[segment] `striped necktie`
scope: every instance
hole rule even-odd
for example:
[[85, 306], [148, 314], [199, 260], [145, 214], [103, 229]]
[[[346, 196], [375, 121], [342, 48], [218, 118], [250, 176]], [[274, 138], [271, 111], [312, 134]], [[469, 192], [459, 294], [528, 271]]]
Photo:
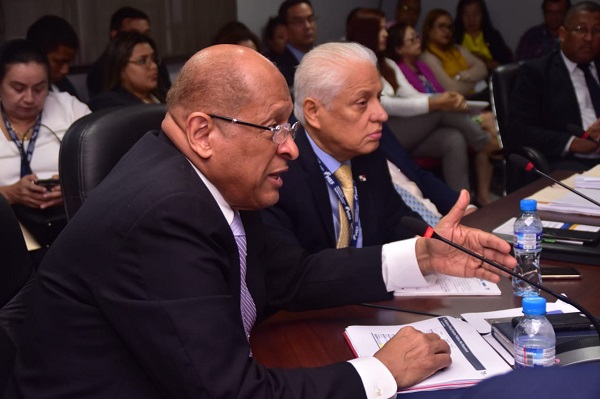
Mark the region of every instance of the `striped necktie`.
[[404, 188], [397, 184], [394, 184], [395, 190], [399, 193], [406, 205], [410, 207], [414, 211], [418, 213], [430, 226], [435, 227], [440, 219], [437, 215], [429, 209], [414, 195]]
[[[354, 191], [354, 187], [351, 168], [350, 165], [342, 164], [334, 174], [341, 186], [345, 198], [352, 212], [353, 212]], [[350, 240], [350, 231], [351, 227], [344, 209], [340, 201], [339, 205], [340, 231], [336, 247], [339, 248], [343, 248], [348, 247]]]
[[245, 232], [239, 213], [235, 212], [234, 218], [230, 226], [235, 238], [237, 244], [240, 263], [240, 308], [243, 320], [244, 328], [247, 338], [249, 339], [250, 332], [256, 319], [256, 307], [252, 297], [248, 289], [246, 281], [246, 258], [247, 252]]

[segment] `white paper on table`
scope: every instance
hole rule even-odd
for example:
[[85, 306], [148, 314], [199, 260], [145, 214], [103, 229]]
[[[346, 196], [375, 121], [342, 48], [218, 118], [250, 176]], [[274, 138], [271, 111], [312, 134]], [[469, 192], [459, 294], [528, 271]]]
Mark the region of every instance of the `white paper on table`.
[[[522, 309], [520, 306], [519, 308], [515, 308], [496, 311], [486, 312], [465, 313], [460, 315], [462, 318], [475, 327], [480, 334], [491, 334], [491, 324], [488, 320], [504, 319], [516, 317], [522, 315]], [[555, 303], [549, 301], [546, 305], [547, 313], [564, 313], [579, 312], [578, 309], [558, 299]]]
[[501, 295], [501, 291], [496, 284], [477, 278], [464, 278], [456, 277], [440, 274], [437, 274], [426, 277], [430, 284], [424, 287], [410, 287], [394, 291], [394, 296], [442, 296], [453, 295], [457, 296], [482, 295], [488, 296]]

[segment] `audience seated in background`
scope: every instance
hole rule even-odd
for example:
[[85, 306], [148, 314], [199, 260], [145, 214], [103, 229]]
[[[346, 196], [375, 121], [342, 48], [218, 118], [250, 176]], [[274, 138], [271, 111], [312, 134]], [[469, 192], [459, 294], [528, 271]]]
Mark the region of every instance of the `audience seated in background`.
[[523, 34], [519, 41], [515, 54], [516, 61], [519, 61], [536, 58], [547, 54], [559, 48], [558, 31], [564, 21], [567, 11], [571, 5], [571, 0], [543, 0], [542, 7], [544, 22], [529, 29]]
[[[352, 11], [348, 20], [346, 33], [348, 40], [361, 43], [376, 53], [383, 86], [381, 102], [391, 118], [389, 124], [399, 141], [415, 156], [423, 156], [441, 158], [444, 179], [454, 190], [470, 187], [469, 181], [467, 143], [478, 151], [483, 151], [491, 140], [488, 134], [473, 122], [470, 115], [466, 111], [466, 101], [462, 95], [448, 92], [433, 96], [420, 93], [411, 86], [395, 63], [384, 56], [387, 40], [384, 15], [380, 10], [359, 8]], [[487, 184], [488, 196], [481, 196], [481, 200], [489, 202], [489, 181]]]
[[280, 20], [278, 16], [273, 16], [269, 18], [269, 19], [264, 29], [264, 36], [263, 40], [266, 46], [265, 54], [271, 53], [281, 55], [285, 51], [287, 42], [287, 32], [286, 25]]
[[511, 133], [516, 145], [532, 146], [542, 152], [553, 167], [561, 169], [580, 170], [588, 169], [600, 162], [599, 146], [594, 142], [573, 136], [566, 128], [571, 123], [587, 131], [593, 138], [600, 139], [600, 87], [598, 83], [598, 73], [600, 65], [597, 61], [600, 51], [600, 5], [594, 2], [584, 1], [574, 5], [569, 9], [564, 24], [559, 29], [560, 50], [540, 58], [525, 62], [519, 70], [510, 99], [509, 113]]
[[232, 21], [222, 26], [215, 36], [212, 44], [234, 44], [248, 47], [256, 51], [261, 52], [261, 47], [259, 38], [244, 24], [238, 21]]
[[[215, 398], [295, 397], [308, 399], [374, 397], [376, 385], [381, 397], [392, 397], [400, 387], [411, 386], [450, 364], [449, 345], [436, 334], [404, 328], [373, 356], [314, 368], [283, 369], [263, 367], [251, 354], [250, 337], [253, 325], [279, 310], [300, 310], [388, 299], [390, 291], [417, 281], [425, 285], [424, 274], [438, 272], [499, 282], [501, 276], [481, 266], [478, 260], [439, 242], [421, 238], [361, 249], [351, 248], [308, 254], [288, 235], [264, 225], [257, 210], [276, 204], [288, 162], [298, 156], [293, 127], [287, 123], [292, 104], [287, 83], [272, 63], [258, 53], [242, 46], [218, 45], [200, 51], [185, 64], [170, 91], [162, 131], [152, 131], [137, 142], [82, 205], [42, 264], [30, 292], [14, 373], [5, 398], [64, 397], [67, 391], [74, 397], [179, 398], [201, 396]], [[511, 268], [516, 265], [508, 243], [488, 233], [458, 225], [468, 203], [468, 193], [462, 192], [455, 207], [437, 226], [436, 232]], [[373, 55], [352, 75], [369, 81], [365, 109], [385, 116], [378, 99], [381, 85]], [[364, 149], [375, 149], [380, 123], [367, 121], [366, 114], [352, 104], [349, 117], [362, 121], [365, 131], [357, 130], [359, 142], [369, 132]], [[338, 123], [324, 110], [327, 125]], [[343, 60], [337, 69], [346, 70]]]
[[[119, 32], [130, 31], [135, 31], [145, 35], [149, 36], [151, 31], [151, 25], [149, 17], [141, 10], [130, 7], [122, 7], [115, 12], [111, 17], [109, 32], [109, 39], [113, 39]], [[103, 78], [107, 72], [106, 56], [106, 50], [93, 64], [87, 76], [87, 84], [89, 97], [92, 98], [103, 90]], [[160, 62], [158, 66], [158, 86], [166, 90], [170, 87], [171, 83], [168, 70], [164, 62]]]
[[103, 81], [103, 91], [90, 100], [90, 108], [94, 111], [105, 108], [132, 105], [144, 103], [162, 103], [165, 99], [165, 88], [159, 86], [158, 77], [158, 67], [160, 61], [154, 41], [148, 36], [135, 31], [124, 31], [116, 35], [111, 41], [105, 53], [107, 67]]
[[[421, 42], [418, 34], [413, 27], [402, 24], [396, 24], [389, 28], [385, 54], [388, 59], [394, 61], [400, 69], [402, 74], [414, 89], [421, 93], [427, 93], [430, 102], [440, 97], [435, 95], [445, 92], [427, 65], [418, 59], [422, 53]], [[475, 171], [477, 179], [477, 202], [482, 205], [490, 203], [490, 188], [493, 171], [493, 166], [490, 160], [491, 155], [499, 149], [494, 117], [490, 111], [481, 112], [476, 120], [481, 120], [480, 124], [475, 121], [473, 116], [461, 110], [450, 110], [451, 115], [446, 118], [462, 119], [462, 125], [456, 125], [468, 131], [475, 131], [481, 133], [482, 129], [487, 132], [491, 139], [483, 149], [475, 153]], [[384, 105], [389, 101], [384, 96], [382, 100]], [[396, 72], [396, 77], [403, 78]], [[390, 67], [394, 69], [394, 65], [390, 63]]]
[[484, 82], [488, 74], [484, 63], [470, 52], [461, 46], [454, 43], [452, 18], [448, 11], [440, 9], [434, 9], [429, 12], [425, 19], [422, 38], [424, 51], [421, 58], [429, 67], [445, 90], [457, 92], [465, 96], [479, 99], [488, 100], [489, 92], [484, 89], [488, 86]]
[[40, 50], [38, 46], [24, 39], [17, 39], [6, 42], [0, 46], [0, 100], [3, 120], [0, 125], [3, 134], [0, 143], [0, 192], [12, 206], [20, 221], [34, 236], [42, 246], [50, 245], [66, 222], [61, 193], [60, 185], [56, 183], [45, 186], [35, 183], [42, 179], [58, 178], [58, 156], [62, 137], [71, 123], [90, 112], [87, 106], [68, 93], [49, 92], [50, 78], [50, 66], [45, 53]]
[[414, 27], [416, 27], [418, 21], [421, 13], [421, 0], [398, 0], [395, 11], [395, 21], [389, 21], [387, 25], [388, 27], [396, 23], [400, 23]]
[[64, 91], [78, 98], [78, 94], [74, 86], [68, 79], [69, 69], [70, 65], [74, 59], [79, 48], [79, 41], [76, 33], [72, 26], [64, 19], [58, 16], [52, 15], [46, 15], [35, 21], [27, 30], [26, 38], [40, 47], [43, 52], [45, 52], [49, 60], [50, 70], [50, 90], [56, 92]]
[[509, 63], [513, 61], [513, 57], [512, 52], [505, 42], [499, 31], [495, 29], [491, 20], [486, 4], [484, 0], [460, 0], [457, 5], [454, 32], [454, 41], [475, 55], [483, 61], [490, 72], [500, 65]]
[[316, 39], [317, 28], [316, 17], [311, 3], [307, 0], [285, 0], [280, 6], [278, 14], [278, 19], [285, 24], [287, 37], [287, 44], [285, 50], [280, 54], [269, 51], [264, 55], [277, 65], [277, 67], [286, 79], [291, 92], [294, 84], [294, 75], [295, 69], [304, 55], [312, 48]]

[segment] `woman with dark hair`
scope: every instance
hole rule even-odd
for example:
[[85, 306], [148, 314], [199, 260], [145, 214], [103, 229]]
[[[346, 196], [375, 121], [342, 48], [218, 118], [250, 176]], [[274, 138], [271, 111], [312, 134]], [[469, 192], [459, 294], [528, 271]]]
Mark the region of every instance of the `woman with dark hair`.
[[246, 25], [238, 21], [231, 21], [223, 26], [215, 36], [212, 45], [223, 44], [234, 44], [247, 47], [259, 52], [261, 51], [260, 41], [257, 35], [252, 32]]
[[90, 102], [90, 108], [94, 111], [108, 107], [125, 106], [146, 103], [163, 103], [165, 99], [165, 89], [158, 84], [158, 65], [160, 61], [154, 41], [149, 37], [136, 31], [124, 31], [116, 35], [110, 42], [106, 51], [106, 57], [107, 61], [102, 84], [103, 89], [101, 93], [92, 98]]
[[[396, 24], [389, 29], [385, 55], [396, 63], [409, 83], [419, 92], [432, 95], [441, 93], [445, 91], [427, 65], [418, 59], [422, 53], [420, 37], [413, 27], [402, 24]], [[476, 116], [474, 120], [469, 116], [468, 126], [474, 130], [479, 123], [482, 129], [489, 134], [492, 139], [484, 149], [475, 154], [475, 166], [478, 183], [478, 203], [485, 204], [489, 202], [489, 190], [493, 169], [490, 159], [491, 155], [499, 149], [493, 115], [490, 111], [485, 111]]]
[[513, 61], [513, 56], [512, 52], [505, 42], [499, 31], [495, 29], [490, 18], [487, 6], [484, 0], [460, 0], [457, 6], [454, 34], [454, 41], [472, 53], [483, 61], [489, 71], [502, 64], [506, 64]]
[[[377, 55], [383, 86], [381, 102], [390, 118], [388, 123], [402, 144], [413, 156], [441, 158], [444, 178], [453, 189], [469, 188], [467, 143], [478, 153], [486, 154], [493, 148], [489, 134], [481, 129], [470, 117], [464, 97], [460, 94], [449, 92], [441, 92], [435, 95], [429, 95], [419, 92], [408, 82], [396, 63], [384, 55], [388, 39], [385, 27], [385, 17], [381, 11], [373, 9], [353, 10], [354, 15], [347, 22], [347, 40], [359, 42], [374, 51]], [[490, 203], [489, 194], [491, 175], [478, 173], [478, 189], [477, 200], [483, 205]]]
[[[0, 194], [12, 205], [20, 221], [34, 236], [41, 245], [50, 245], [66, 221], [62, 204], [61, 188], [58, 182], [58, 156], [62, 138], [68, 128], [74, 121], [90, 112], [87, 106], [66, 92], [57, 93], [49, 92], [50, 78], [50, 67], [45, 53], [34, 44], [24, 39], [17, 39], [3, 43], [0, 47], [0, 99], [2, 119], [0, 124], [3, 140], [0, 140]], [[51, 227], [46, 224], [52, 220], [56, 222]]]
[[448, 11], [441, 9], [433, 9], [427, 15], [423, 24], [422, 47], [424, 51], [421, 58], [433, 72], [436, 78], [445, 90], [457, 92], [473, 99], [489, 99], [485, 91], [487, 85], [485, 80], [489, 74], [484, 63], [470, 52], [461, 46], [454, 43], [453, 34], [454, 28], [452, 18]]

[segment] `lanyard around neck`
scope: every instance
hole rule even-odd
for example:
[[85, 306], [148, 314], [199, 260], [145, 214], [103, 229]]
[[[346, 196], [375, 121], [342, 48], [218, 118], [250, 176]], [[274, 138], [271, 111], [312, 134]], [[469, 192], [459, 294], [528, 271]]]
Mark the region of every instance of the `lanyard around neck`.
[[32, 173], [30, 164], [36, 141], [38, 137], [41, 124], [42, 113], [39, 114], [33, 129], [33, 132], [26, 150], [24, 147], [24, 137], [22, 142], [16, 134], [4, 112], [1, 113], [7, 130], [11, 138], [19, 150], [21, 157], [21, 177]]
[[351, 227], [350, 247], [357, 247], [359, 232], [359, 204], [356, 185], [353, 188], [353, 195], [354, 199], [353, 206], [353, 213], [349, 204], [344, 195], [340, 183], [334, 175], [321, 160], [317, 156], [317, 160], [328, 186], [331, 188], [338, 198]]

